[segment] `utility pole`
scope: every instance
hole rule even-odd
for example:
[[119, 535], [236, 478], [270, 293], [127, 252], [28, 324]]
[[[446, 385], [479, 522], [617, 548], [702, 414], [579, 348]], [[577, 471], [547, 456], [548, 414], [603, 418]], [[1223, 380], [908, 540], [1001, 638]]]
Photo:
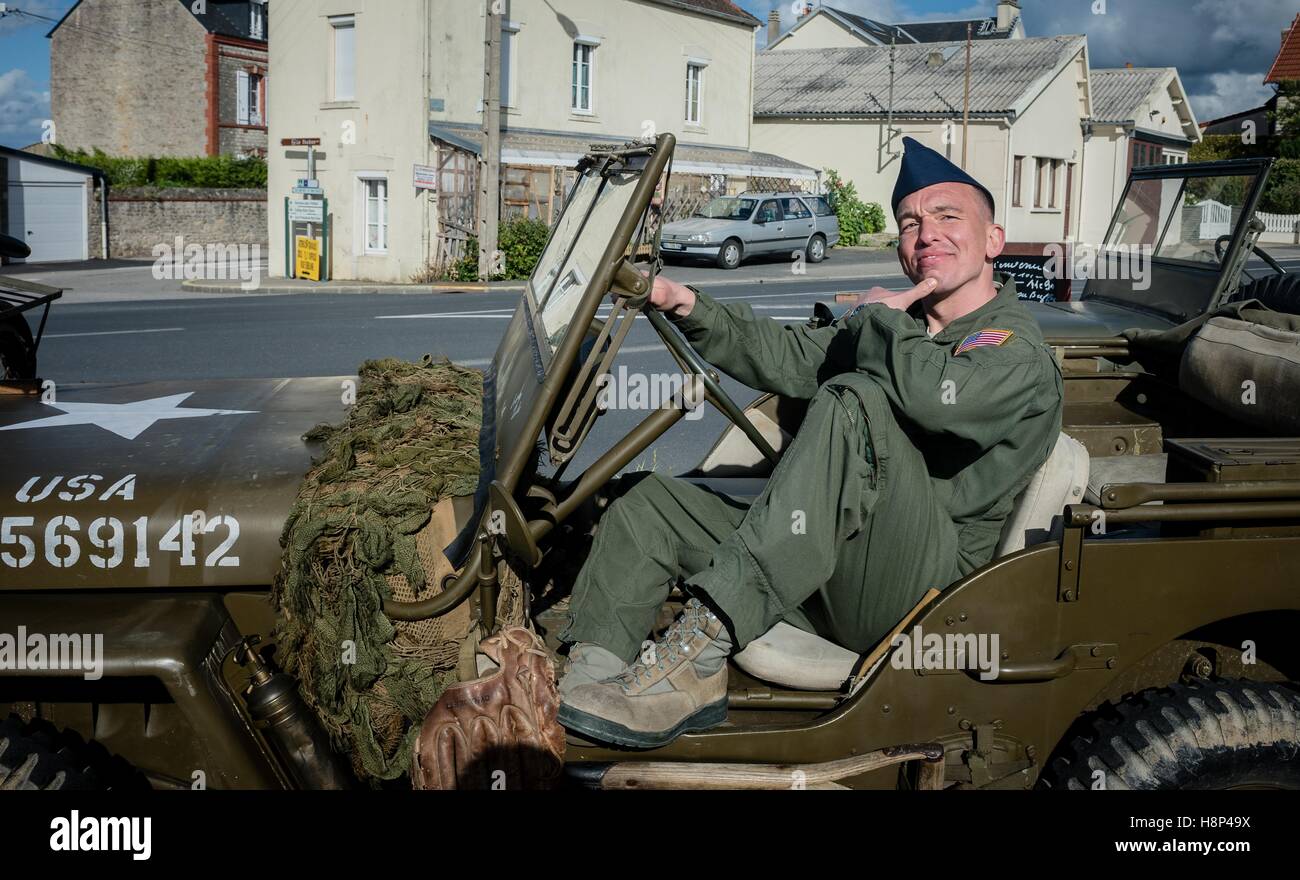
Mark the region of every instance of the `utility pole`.
[[885, 160], [881, 165], [881, 171], [888, 164], [893, 153], [893, 142], [895, 134], [893, 119], [895, 72], [895, 36], [891, 31], [889, 59], [889, 78], [887, 103], [886, 148]]
[[967, 27], [966, 56], [963, 119], [963, 142], [961, 167], [965, 171], [967, 164], [967, 149], [969, 130], [970, 93], [971, 65], [972, 24], [968, 22]]
[[501, 104], [501, 73], [502, 7], [505, 0], [484, 0], [485, 34], [485, 65], [483, 99], [483, 152], [479, 167], [478, 213], [479, 217], [479, 275], [485, 280], [493, 275], [498, 247], [498, 225], [500, 209]]

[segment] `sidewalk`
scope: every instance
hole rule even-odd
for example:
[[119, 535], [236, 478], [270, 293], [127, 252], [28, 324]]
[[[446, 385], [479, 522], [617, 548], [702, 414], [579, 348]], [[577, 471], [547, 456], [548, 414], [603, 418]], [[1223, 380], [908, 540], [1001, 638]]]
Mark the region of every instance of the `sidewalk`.
[[[791, 263], [784, 260], [767, 260], [744, 264], [739, 269], [728, 271], [701, 264], [665, 265], [663, 275], [676, 281], [688, 284], [706, 284], [710, 287], [737, 285], [804, 283], [819, 281], [842, 281], [902, 275], [894, 251], [863, 248], [834, 248], [824, 263], [804, 266], [804, 274], [794, 274]], [[253, 291], [244, 291], [239, 281], [185, 281], [181, 286], [188, 291], [208, 293], [277, 293], [382, 294], [421, 293], [522, 292], [526, 287], [524, 281], [418, 284], [359, 281], [338, 281], [316, 282], [296, 279], [264, 278]]]

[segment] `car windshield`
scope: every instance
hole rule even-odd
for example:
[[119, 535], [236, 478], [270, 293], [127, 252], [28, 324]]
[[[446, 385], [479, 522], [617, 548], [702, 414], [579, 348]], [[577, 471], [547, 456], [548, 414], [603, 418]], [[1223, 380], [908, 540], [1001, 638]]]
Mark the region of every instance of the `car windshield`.
[[1134, 180], [1116, 217], [1106, 243], [1108, 249], [1120, 246], [1149, 248], [1153, 255], [1160, 258], [1219, 265], [1214, 242], [1233, 234], [1247, 199], [1255, 184], [1255, 174], [1235, 174], [1186, 178], [1176, 177]]
[[711, 200], [700, 212], [700, 216], [712, 219], [747, 220], [754, 210], [757, 200], [747, 198], [722, 197]]

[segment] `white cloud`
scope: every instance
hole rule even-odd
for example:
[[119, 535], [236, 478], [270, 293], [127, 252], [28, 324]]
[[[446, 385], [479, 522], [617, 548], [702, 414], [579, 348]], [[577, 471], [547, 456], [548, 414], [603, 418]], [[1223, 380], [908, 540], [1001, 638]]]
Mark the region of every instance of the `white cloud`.
[[21, 147], [40, 140], [43, 125], [50, 115], [50, 92], [38, 87], [23, 69], [13, 69], [0, 74], [0, 140], [17, 147]]
[[1273, 94], [1273, 88], [1260, 84], [1261, 75], [1254, 73], [1216, 73], [1202, 79], [1204, 91], [1190, 91], [1189, 98], [1192, 110], [1200, 123], [1264, 104]]

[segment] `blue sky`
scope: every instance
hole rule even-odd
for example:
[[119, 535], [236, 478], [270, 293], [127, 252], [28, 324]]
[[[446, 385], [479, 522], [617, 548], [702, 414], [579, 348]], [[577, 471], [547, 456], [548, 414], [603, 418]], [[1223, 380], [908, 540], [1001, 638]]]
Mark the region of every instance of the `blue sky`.
[[[1294, 0], [1021, 0], [1028, 36], [1086, 33], [1092, 67], [1147, 66], [1177, 66], [1198, 119], [1205, 120], [1261, 104], [1272, 92], [1261, 83], [1278, 49], [1280, 34], [1300, 9]], [[49, 23], [11, 14], [0, 21], [0, 144], [23, 147], [40, 139], [42, 121], [49, 116]], [[829, 5], [888, 22], [992, 15], [997, 0], [833, 0]], [[58, 19], [75, 0], [17, 0], [8, 6]], [[781, 8], [787, 29], [793, 22], [790, 0], [738, 0], [739, 4], [765, 22], [771, 9]]]

